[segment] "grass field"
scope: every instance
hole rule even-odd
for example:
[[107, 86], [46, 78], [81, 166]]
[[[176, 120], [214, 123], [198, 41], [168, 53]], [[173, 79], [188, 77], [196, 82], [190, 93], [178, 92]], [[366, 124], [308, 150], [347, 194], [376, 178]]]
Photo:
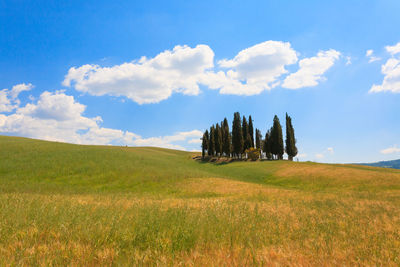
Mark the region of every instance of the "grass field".
[[251, 265], [400, 265], [400, 170], [348, 165], [334, 165], [280, 161], [264, 162], [203, 163], [192, 159], [193, 153], [155, 148], [139, 148], [100, 146], [84, 146], [0, 136], [0, 265], [81, 265], [85, 266], [114, 265]]

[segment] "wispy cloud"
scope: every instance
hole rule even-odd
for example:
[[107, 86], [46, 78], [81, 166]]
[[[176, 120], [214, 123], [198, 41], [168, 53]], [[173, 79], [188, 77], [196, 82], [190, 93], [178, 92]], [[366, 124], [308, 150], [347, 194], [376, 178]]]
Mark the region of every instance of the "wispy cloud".
[[394, 146], [384, 149], [379, 152], [382, 154], [391, 154], [400, 153], [400, 148], [398, 147], [396, 146], [398, 145], [394, 145]]

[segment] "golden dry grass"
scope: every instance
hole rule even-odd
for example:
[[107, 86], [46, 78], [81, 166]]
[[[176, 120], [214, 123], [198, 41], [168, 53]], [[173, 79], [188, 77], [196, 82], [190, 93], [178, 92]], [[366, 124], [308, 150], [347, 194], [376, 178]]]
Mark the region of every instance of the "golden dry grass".
[[400, 171], [356, 166], [284, 162], [261, 162], [203, 163], [194, 161], [188, 153], [149, 148], [86, 147], [31, 141], [22, 146], [19, 140], [8, 140], [9, 144], [1, 143], [6, 149], [0, 150], [3, 160], [0, 165], [0, 266], [111, 266], [115, 265], [174, 266], [352, 266], [400, 266]]

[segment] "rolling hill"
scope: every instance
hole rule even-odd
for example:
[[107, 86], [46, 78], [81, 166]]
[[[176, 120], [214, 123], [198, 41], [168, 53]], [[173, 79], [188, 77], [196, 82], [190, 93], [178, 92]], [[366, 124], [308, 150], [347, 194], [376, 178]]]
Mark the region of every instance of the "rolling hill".
[[362, 165], [377, 167], [388, 168], [400, 169], [400, 159], [396, 160], [386, 161], [382, 161], [373, 163], [369, 163], [359, 164]]
[[141, 147], [86, 146], [42, 141], [23, 138], [0, 136], [0, 265], [232, 265], [400, 265], [400, 170], [354, 165], [324, 164], [281, 161], [210, 163], [193, 160], [194, 153], [159, 148]]

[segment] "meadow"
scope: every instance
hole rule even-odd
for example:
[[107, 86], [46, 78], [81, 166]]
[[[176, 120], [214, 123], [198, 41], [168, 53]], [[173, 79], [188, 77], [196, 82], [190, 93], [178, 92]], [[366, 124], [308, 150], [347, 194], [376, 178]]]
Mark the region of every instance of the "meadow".
[[147, 147], [142, 148], [76, 145], [12, 137], [0, 136], [0, 266], [65, 265], [93, 266], [104, 265], [194, 265], [200, 266], [253, 265], [305, 266], [314, 265], [400, 265], [400, 170], [361, 166], [304, 162], [270, 161], [214, 163], [193, 160], [194, 153]]

